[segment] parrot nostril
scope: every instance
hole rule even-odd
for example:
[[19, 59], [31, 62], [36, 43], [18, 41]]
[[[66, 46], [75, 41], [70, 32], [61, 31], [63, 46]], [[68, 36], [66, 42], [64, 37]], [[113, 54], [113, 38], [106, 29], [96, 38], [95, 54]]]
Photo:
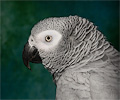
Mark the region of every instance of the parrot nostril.
[[31, 42], [33, 42], [33, 39], [31, 39]]

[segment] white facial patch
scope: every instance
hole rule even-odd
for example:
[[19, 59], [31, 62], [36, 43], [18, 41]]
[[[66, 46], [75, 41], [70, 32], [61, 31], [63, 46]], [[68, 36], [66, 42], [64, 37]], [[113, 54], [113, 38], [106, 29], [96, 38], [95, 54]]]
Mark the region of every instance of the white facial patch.
[[[62, 37], [62, 36], [58, 31], [52, 30], [48, 30], [44, 31], [40, 33], [35, 36], [36, 44], [36, 48], [37, 46], [38, 50], [42, 49], [40, 50], [49, 51], [55, 49], [55, 48], [58, 44]], [[46, 41], [46, 37], [49, 36], [51, 37], [51, 40], [50, 41]]]

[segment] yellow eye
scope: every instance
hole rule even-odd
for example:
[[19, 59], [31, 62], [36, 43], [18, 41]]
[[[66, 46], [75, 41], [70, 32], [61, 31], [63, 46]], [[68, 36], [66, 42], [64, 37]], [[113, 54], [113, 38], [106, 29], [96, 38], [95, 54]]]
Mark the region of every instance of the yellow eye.
[[52, 36], [47, 35], [45, 38], [46, 41], [49, 42], [52, 40]]

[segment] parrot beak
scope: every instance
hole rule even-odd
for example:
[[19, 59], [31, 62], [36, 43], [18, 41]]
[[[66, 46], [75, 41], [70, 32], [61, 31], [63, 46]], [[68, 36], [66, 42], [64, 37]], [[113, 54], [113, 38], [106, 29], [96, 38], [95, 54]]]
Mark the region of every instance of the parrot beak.
[[24, 47], [22, 55], [23, 60], [24, 64], [27, 68], [31, 70], [31, 68], [29, 64], [29, 62], [36, 63], [42, 63], [42, 59], [40, 58], [38, 50], [33, 46], [33, 47], [30, 46], [28, 42], [24, 45]]

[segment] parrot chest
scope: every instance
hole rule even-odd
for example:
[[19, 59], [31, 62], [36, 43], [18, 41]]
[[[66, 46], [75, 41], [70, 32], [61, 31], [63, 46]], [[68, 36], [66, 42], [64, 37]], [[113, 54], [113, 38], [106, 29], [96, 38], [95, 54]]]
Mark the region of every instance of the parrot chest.
[[115, 68], [111, 63], [111, 66], [109, 62], [97, 61], [99, 62], [88, 64], [82, 68], [75, 70], [66, 70], [62, 75], [56, 84], [57, 84], [56, 95], [56, 100], [95, 100], [99, 99], [102, 100], [106, 100], [106, 98], [110, 100], [118, 100], [118, 91], [117, 93], [118, 82], [117, 73], [114, 72]]
[[89, 76], [89, 73], [85, 72], [84, 73], [71, 71], [66, 71], [60, 78], [57, 83], [56, 98], [56, 100], [85, 100], [83, 99], [87, 100], [91, 100], [90, 93], [89, 78], [90, 74]]

